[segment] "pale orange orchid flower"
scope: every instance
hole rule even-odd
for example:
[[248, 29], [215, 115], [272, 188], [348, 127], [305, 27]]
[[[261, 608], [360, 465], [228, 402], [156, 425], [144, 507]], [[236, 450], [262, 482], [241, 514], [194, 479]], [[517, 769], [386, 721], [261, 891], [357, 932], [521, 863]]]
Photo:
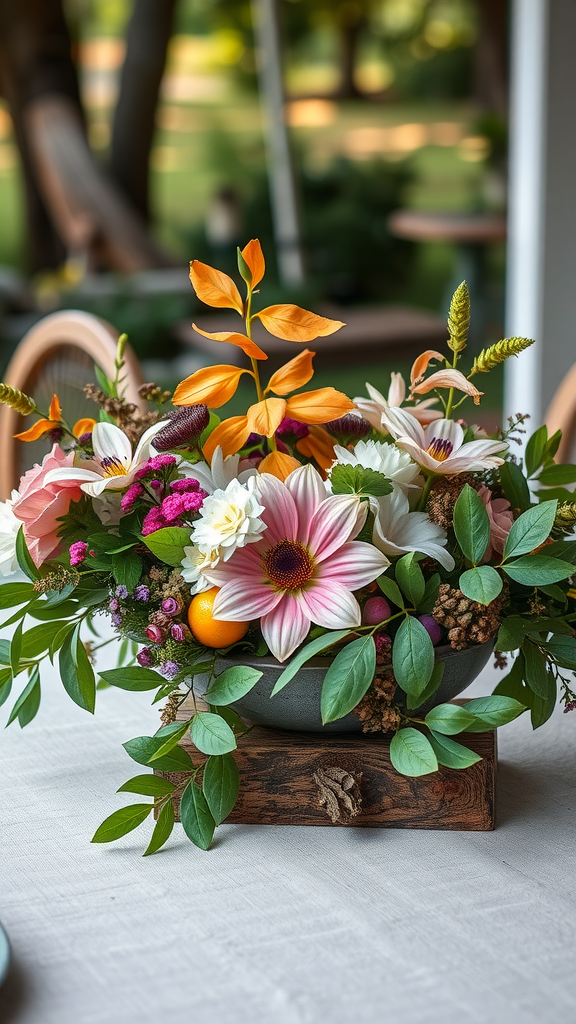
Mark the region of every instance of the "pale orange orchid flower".
[[14, 435], [15, 438], [24, 441], [29, 442], [37, 440], [46, 433], [61, 426], [62, 414], [61, 406], [58, 398], [55, 393], [50, 404], [48, 418], [40, 419], [25, 431]]
[[227, 275], [197, 260], [193, 260], [190, 264], [190, 279], [198, 297], [209, 306], [216, 307], [232, 308], [242, 315], [244, 311], [243, 303], [237, 287], [233, 280]]
[[291, 472], [300, 468], [301, 463], [290, 455], [278, 451], [274, 451], [267, 455], [260, 463], [258, 467], [258, 472], [271, 474], [283, 482], [284, 482]]
[[249, 370], [240, 368], [227, 364], [220, 364], [213, 366], [201, 368], [177, 386], [172, 399], [173, 405], [191, 405], [202, 403], [211, 408], [218, 408], [230, 400], [236, 392], [240, 378], [244, 374], [254, 375]]
[[411, 383], [411, 388], [422, 380], [428, 368], [429, 364], [432, 360], [444, 361], [444, 356], [440, 353], [434, 350], [427, 350], [417, 357], [412, 366], [410, 377]]
[[481, 397], [484, 393], [479, 391], [464, 375], [461, 371], [454, 369], [444, 369], [435, 372], [432, 375], [415, 386], [411, 387], [412, 394], [425, 394], [437, 388], [453, 388], [463, 392], [468, 396], [472, 397], [475, 405], [479, 405]]
[[253, 340], [242, 334], [235, 332], [218, 332], [212, 333], [203, 330], [194, 323], [191, 325], [195, 331], [201, 335], [211, 340], [228, 343], [234, 345], [242, 350], [247, 355], [251, 358], [262, 360], [266, 360], [268, 356]]

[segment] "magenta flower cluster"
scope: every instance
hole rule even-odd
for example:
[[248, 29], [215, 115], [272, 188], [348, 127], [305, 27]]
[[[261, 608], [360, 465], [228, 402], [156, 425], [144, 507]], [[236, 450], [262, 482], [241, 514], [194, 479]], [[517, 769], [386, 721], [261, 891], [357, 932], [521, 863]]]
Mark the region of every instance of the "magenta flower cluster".
[[80, 564], [85, 560], [88, 550], [88, 546], [86, 542], [79, 541], [72, 544], [69, 549], [70, 559], [70, 565], [75, 566]]
[[199, 511], [203, 504], [204, 500], [207, 496], [207, 492], [200, 488], [198, 481], [193, 480], [186, 481], [188, 487], [185, 491], [174, 492], [163, 499], [160, 505], [152, 508], [145, 517], [142, 528], [142, 535], [146, 536], [158, 530], [168, 526], [181, 525], [181, 521], [187, 514]]
[[135, 476], [136, 481], [142, 479], [151, 473], [159, 471], [168, 466], [174, 465], [177, 462], [175, 454], [164, 453], [150, 458], [140, 467]]

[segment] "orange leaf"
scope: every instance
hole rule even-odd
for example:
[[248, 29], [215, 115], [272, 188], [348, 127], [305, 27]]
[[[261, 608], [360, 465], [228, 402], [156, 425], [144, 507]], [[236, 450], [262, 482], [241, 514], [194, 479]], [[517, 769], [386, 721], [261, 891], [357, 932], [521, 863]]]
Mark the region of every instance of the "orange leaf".
[[91, 433], [96, 423], [95, 419], [89, 418], [79, 419], [74, 425], [73, 430], [74, 436], [78, 438], [85, 433]]
[[413, 364], [411, 371], [411, 384], [414, 384], [421, 380], [427, 370], [429, 363], [433, 360], [443, 360], [444, 356], [436, 351], [434, 350], [427, 350], [417, 357]]
[[40, 419], [27, 430], [21, 433], [14, 435], [14, 437], [20, 440], [28, 442], [38, 440], [42, 435], [58, 426], [58, 424], [48, 419]]
[[261, 246], [258, 239], [252, 239], [245, 247], [242, 251], [242, 256], [249, 268], [252, 276], [251, 287], [254, 288], [263, 278], [265, 271], [265, 262]]
[[212, 408], [217, 408], [223, 405], [233, 397], [237, 389], [240, 377], [245, 373], [250, 373], [250, 371], [223, 364], [201, 368], [178, 385], [172, 399], [174, 405], [191, 405], [202, 403]]
[[190, 264], [190, 279], [199, 299], [212, 307], [222, 307], [235, 309], [243, 316], [243, 304], [237, 286], [229, 276], [197, 260], [193, 260]]
[[192, 326], [195, 331], [208, 339], [220, 342], [227, 342], [240, 348], [249, 357], [262, 360], [268, 358], [267, 354], [251, 339], [244, 335], [233, 332], [220, 332], [212, 333], [204, 331], [193, 322]]
[[316, 353], [306, 349], [275, 372], [270, 379], [266, 391], [272, 391], [277, 394], [284, 395], [296, 390], [309, 382], [313, 375], [312, 360]]
[[247, 416], [248, 421], [251, 431], [268, 437], [272, 437], [285, 416], [286, 402], [283, 398], [268, 398], [250, 407]]
[[224, 458], [229, 455], [236, 454], [244, 445], [250, 433], [250, 429], [246, 415], [229, 418], [221, 422], [210, 434], [202, 450], [207, 461], [211, 462], [216, 446], [221, 446]]
[[262, 460], [258, 467], [259, 473], [267, 473], [272, 475], [284, 482], [291, 472], [299, 468], [301, 464], [293, 457], [278, 451], [273, 451]]
[[62, 417], [62, 411], [58, 396], [54, 394], [50, 405], [49, 412], [49, 419], [53, 422], [59, 422]]
[[270, 306], [254, 314], [271, 334], [284, 340], [299, 342], [309, 342], [318, 337], [330, 335], [346, 325], [342, 322], [333, 320], [318, 315], [292, 304]]
[[308, 436], [297, 441], [296, 447], [299, 452], [309, 458], [313, 458], [324, 472], [329, 469], [333, 462], [335, 457], [334, 448], [334, 440], [323, 427], [316, 425], [312, 425]]
[[331, 387], [326, 387], [292, 396], [287, 400], [286, 411], [287, 416], [308, 424], [323, 424], [332, 420], [337, 419], [354, 409], [354, 403], [344, 394]]

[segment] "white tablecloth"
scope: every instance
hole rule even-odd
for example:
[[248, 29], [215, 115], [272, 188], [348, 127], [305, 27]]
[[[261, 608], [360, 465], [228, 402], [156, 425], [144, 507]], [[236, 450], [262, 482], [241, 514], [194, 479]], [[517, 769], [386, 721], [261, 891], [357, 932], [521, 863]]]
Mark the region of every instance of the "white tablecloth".
[[[21, 734], [17, 724], [3, 734], [1, 752], [0, 916], [12, 940], [14, 959], [11, 977], [0, 992], [2, 1024], [245, 1024], [375, 1024], [382, 1021], [409, 1024], [525, 1023], [573, 1024], [576, 1019], [575, 906], [576, 714], [557, 713], [534, 737], [526, 716], [500, 731], [498, 826], [494, 834], [397, 830], [223, 826], [210, 853], [193, 848], [177, 826], [165, 850], [142, 860], [150, 822], [110, 847], [88, 842], [103, 817], [132, 798], [114, 792], [137, 768], [120, 747], [123, 740], [154, 731], [158, 719], [147, 694], [101, 691], [94, 719], [69, 701], [53, 672], [37, 720]], [[496, 677], [488, 669], [470, 692], [490, 693]]]

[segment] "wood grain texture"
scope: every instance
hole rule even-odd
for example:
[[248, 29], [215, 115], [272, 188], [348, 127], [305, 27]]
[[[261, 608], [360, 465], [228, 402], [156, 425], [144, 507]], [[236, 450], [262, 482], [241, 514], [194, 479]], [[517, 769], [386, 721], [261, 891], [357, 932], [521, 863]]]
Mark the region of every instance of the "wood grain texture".
[[[238, 739], [238, 747], [233, 753], [240, 772], [240, 789], [237, 804], [226, 821], [257, 824], [327, 825], [333, 827], [347, 827], [339, 822], [333, 824], [320, 804], [314, 775], [320, 768], [339, 767], [355, 776], [361, 774], [362, 803], [360, 812], [353, 820], [353, 827], [389, 827], [423, 829], [484, 831], [493, 829], [495, 824], [496, 733], [461, 734], [457, 739], [482, 756], [482, 760], [464, 771], [441, 767], [437, 773], [417, 778], [408, 778], [397, 773], [390, 763], [388, 738], [381, 736], [325, 736], [255, 727]], [[195, 765], [204, 763], [206, 759], [186, 738], [180, 743], [190, 754]], [[175, 783], [186, 777], [178, 773], [159, 773]], [[179, 807], [176, 799], [175, 808], [178, 816]]]

